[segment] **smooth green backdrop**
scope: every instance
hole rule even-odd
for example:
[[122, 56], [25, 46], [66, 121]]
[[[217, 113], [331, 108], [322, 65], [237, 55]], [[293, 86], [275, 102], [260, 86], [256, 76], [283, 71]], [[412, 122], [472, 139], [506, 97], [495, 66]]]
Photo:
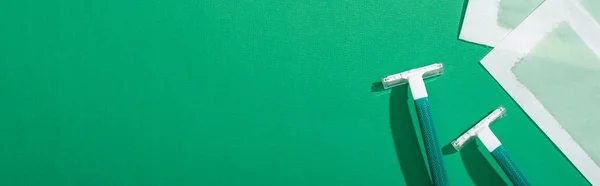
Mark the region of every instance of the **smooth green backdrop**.
[[[586, 181], [477, 62], [491, 49], [456, 40], [465, 1], [413, 1], [409, 0], [359, 1], [251, 1], [177, 0], [63, 0], [55, 1], [0, 1], [0, 185], [54, 185], [58, 186], [153, 185], [265, 186], [294, 185], [430, 185], [419, 139], [413, 104], [406, 86], [384, 91], [371, 92], [371, 84], [386, 75], [441, 61], [446, 64], [446, 74], [426, 82], [441, 144], [447, 144], [497, 106], [505, 105], [509, 114], [492, 127], [509, 152], [535, 185], [587, 185]], [[452, 185], [503, 185], [507, 178], [479, 143], [467, 146], [462, 152], [444, 155]]]

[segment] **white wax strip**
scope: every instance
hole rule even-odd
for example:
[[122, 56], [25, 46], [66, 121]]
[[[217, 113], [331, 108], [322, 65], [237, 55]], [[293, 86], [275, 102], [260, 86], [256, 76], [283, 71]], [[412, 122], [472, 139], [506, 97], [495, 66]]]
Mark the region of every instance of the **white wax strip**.
[[497, 44], [515, 28], [520, 23], [537, 7], [545, 0], [469, 0], [467, 6], [460, 32], [459, 39], [475, 43], [493, 47]]
[[600, 9], [591, 8], [584, 3], [576, 0], [547, 0], [497, 45], [481, 62], [488, 71], [523, 109], [539, 127], [567, 157], [592, 185], [600, 185], [600, 146], [596, 145], [600, 138], [600, 115], [597, 114], [600, 109], [600, 48], [600, 26], [594, 16]]

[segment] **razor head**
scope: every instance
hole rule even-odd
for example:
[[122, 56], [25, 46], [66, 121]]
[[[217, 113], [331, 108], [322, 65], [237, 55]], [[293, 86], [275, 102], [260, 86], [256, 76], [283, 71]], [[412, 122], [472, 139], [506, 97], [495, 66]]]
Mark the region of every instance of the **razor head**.
[[442, 63], [437, 63], [427, 66], [418, 68], [403, 72], [391, 75], [383, 78], [382, 80], [383, 88], [386, 89], [392, 88], [396, 86], [402, 85], [408, 83], [408, 79], [416, 76], [420, 76], [424, 79], [430, 78], [436, 76], [443, 74], [444, 69]]
[[463, 147], [466, 144], [475, 138], [482, 129], [486, 129], [487, 128], [496, 121], [503, 117], [505, 114], [505, 107], [501, 106], [495, 110], [488, 115], [474, 126], [468, 130], [450, 144], [458, 151], [460, 151]]

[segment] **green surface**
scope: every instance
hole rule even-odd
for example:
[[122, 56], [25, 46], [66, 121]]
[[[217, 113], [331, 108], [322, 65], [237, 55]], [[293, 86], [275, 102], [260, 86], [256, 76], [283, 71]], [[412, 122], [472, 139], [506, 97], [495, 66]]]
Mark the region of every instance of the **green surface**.
[[600, 118], [598, 114], [600, 98], [598, 82], [600, 78], [600, 59], [594, 51], [590, 49], [572, 28], [566, 23], [561, 23], [526, 56], [513, 67], [512, 71], [520, 82], [528, 88], [548, 111], [595, 162], [600, 162], [600, 149], [598, 145], [600, 126], [598, 122]]
[[[370, 84], [387, 75], [441, 61], [446, 63], [445, 75], [426, 82], [441, 144], [447, 144], [501, 103], [507, 108], [508, 115], [492, 127], [534, 185], [586, 185], [586, 181], [525, 115], [478, 62], [490, 49], [457, 40], [464, 1], [383, 1], [373, 2], [351, 1], [210, 1], [174, 0], [127, 1], [117, 0], [89, 1], [24, 1], [0, 1], [0, 185], [216, 185], [221, 186], [246, 185], [421, 185], [430, 183], [422, 154], [413, 103], [404, 86], [390, 91], [371, 92]], [[451, 185], [500, 185], [508, 180], [482, 145], [470, 144], [460, 152], [444, 156]]]

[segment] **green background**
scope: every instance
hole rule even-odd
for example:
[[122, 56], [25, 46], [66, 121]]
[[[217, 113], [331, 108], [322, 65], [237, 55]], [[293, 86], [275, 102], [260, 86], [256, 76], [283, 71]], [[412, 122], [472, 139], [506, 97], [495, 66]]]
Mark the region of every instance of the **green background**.
[[[0, 1], [0, 185], [360, 185], [430, 185], [422, 152], [413, 104], [406, 86], [371, 93], [371, 84], [384, 76], [441, 61], [446, 64], [446, 74], [426, 82], [441, 144], [447, 144], [499, 105], [505, 105], [509, 114], [492, 128], [534, 185], [587, 185], [586, 181], [477, 62], [491, 49], [457, 40], [464, 1], [420, 1], [400, 0], [371, 2], [363, 1], [267, 1], [159, 0], [136, 1], [110, 0], [81, 0], [45, 1]], [[463, 151], [444, 156], [452, 185], [502, 185], [508, 180], [479, 142], [466, 147]]]

